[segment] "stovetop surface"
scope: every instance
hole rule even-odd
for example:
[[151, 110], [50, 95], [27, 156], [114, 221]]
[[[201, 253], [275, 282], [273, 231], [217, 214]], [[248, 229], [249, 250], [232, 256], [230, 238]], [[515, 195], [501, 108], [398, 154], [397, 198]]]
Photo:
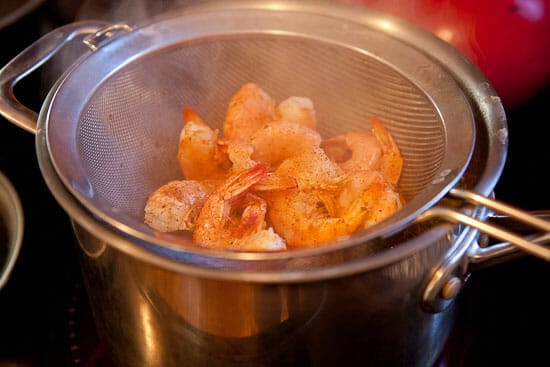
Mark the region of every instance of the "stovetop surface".
[[[91, 313], [82, 282], [74, 240], [67, 216], [52, 197], [41, 176], [35, 155], [34, 136], [16, 127], [0, 117], [0, 169], [16, 187], [23, 205], [25, 217], [25, 228], [23, 246], [10, 280], [0, 294], [0, 366], [110, 366], [110, 361], [96, 334]], [[462, 293], [462, 302], [457, 325], [438, 364], [446, 367], [519, 365], [524, 366], [549, 365], [550, 359], [547, 352], [550, 326], [550, 301], [548, 295], [548, 282], [550, 271], [548, 264], [529, 255], [473, 274]], [[495, 191], [498, 199], [528, 210], [549, 209], [550, 205], [546, 175], [549, 165], [550, 87], [519, 107], [507, 111], [510, 134], [510, 148], [505, 169]], [[3, 46], [0, 56], [1, 66], [50, 28], [63, 21], [47, 7], [43, 5], [35, 14], [0, 32]], [[22, 100], [37, 110], [42, 100], [34, 91], [43, 87], [38, 78], [31, 77], [18, 91]]]

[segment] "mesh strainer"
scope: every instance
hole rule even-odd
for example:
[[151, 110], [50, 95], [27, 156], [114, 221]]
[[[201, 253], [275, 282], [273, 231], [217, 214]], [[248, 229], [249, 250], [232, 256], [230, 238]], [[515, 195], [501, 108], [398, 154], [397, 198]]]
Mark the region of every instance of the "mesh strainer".
[[[369, 129], [370, 117], [377, 116], [394, 137], [404, 157], [404, 170], [398, 187], [408, 204], [393, 216], [373, 227], [356, 233], [338, 246], [346, 246], [397, 233], [419, 218], [447, 216], [431, 208], [451, 191], [470, 199], [471, 194], [456, 189], [471, 159], [476, 137], [474, 113], [461, 85], [441, 60], [453, 61], [459, 54], [432, 36], [391, 18], [365, 10], [361, 13], [344, 5], [270, 2], [248, 3], [233, 2], [228, 4], [205, 6], [162, 17], [132, 30], [126, 25], [112, 25], [87, 37], [86, 41], [92, 50], [76, 62], [51, 92], [51, 103], [42, 111], [48, 153], [55, 170], [66, 187], [88, 210], [107, 223], [135, 238], [166, 246], [173, 246], [174, 242], [189, 251], [204, 251], [189, 243], [190, 238], [159, 235], [143, 223], [143, 209], [148, 195], [165, 182], [183, 178], [175, 160], [179, 133], [182, 127], [181, 112], [183, 106], [189, 106], [213, 126], [220, 128], [230, 97], [245, 83], [254, 81], [278, 101], [290, 96], [308, 96], [315, 105], [319, 131], [325, 139], [348, 131]], [[519, 246], [548, 258], [548, 251], [536, 249], [526, 241], [512, 237]], [[503, 138], [496, 143], [497, 152], [506, 147], [505, 120], [502, 113], [497, 122], [503, 126]], [[550, 225], [535, 219], [535, 224], [548, 232]], [[415, 38], [423, 40], [424, 44], [410, 43]], [[490, 230], [497, 237], [512, 238]], [[112, 38], [121, 29], [125, 34]], [[489, 102], [500, 106], [498, 98]]]

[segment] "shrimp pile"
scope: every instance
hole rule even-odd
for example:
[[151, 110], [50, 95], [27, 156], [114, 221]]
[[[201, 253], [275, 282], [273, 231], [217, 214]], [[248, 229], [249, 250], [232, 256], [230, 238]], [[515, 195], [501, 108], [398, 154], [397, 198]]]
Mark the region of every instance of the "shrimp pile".
[[291, 97], [277, 104], [266, 92], [253, 83], [247, 83], [232, 96], [227, 109], [222, 132], [211, 127], [188, 106], [183, 109], [184, 125], [180, 133], [177, 161], [185, 179], [170, 182], [154, 191], [146, 201], [144, 222], [158, 232], [191, 231], [195, 244], [208, 248], [241, 251], [278, 251], [299, 247], [316, 246], [343, 239], [353, 232], [370, 226], [390, 216], [404, 205], [404, 200], [396, 189], [404, 161], [393, 138], [376, 117], [371, 118], [371, 131], [355, 131], [323, 140], [317, 129], [316, 113], [312, 102], [308, 97]]

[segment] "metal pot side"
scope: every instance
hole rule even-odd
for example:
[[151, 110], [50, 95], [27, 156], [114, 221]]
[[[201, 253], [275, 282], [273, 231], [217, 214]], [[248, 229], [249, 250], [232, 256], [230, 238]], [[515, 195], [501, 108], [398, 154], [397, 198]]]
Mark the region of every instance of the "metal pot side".
[[128, 255], [94, 236], [77, 223], [72, 222], [80, 245], [84, 279], [99, 331], [119, 363], [124, 366], [147, 365], [178, 366], [311, 366], [357, 365], [388, 366], [431, 366], [440, 353], [453, 324], [456, 302], [442, 312], [436, 314], [424, 312], [420, 301], [427, 276], [426, 269], [433, 268], [450, 246], [449, 240], [445, 237], [412, 255], [382, 267], [348, 276], [321, 281], [272, 284], [217, 279], [174, 272]]

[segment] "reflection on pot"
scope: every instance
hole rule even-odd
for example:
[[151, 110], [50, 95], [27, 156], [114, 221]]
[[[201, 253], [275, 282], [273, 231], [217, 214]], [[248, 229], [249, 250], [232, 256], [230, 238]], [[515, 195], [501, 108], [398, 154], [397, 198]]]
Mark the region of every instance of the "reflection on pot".
[[252, 284], [219, 281], [186, 277], [175, 277], [172, 272], [150, 266], [141, 275], [139, 282], [143, 294], [155, 305], [162, 305], [163, 313], [174, 313], [198, 332], [226, 338], [242, 338], [253, 337], [276, 332], [277, 328], [284, 328], [286, 333], [292, 333], [292, 329], [308, 323], [308, 319], [312, 318], [321, 306], [324, 298], [322, 289], [285, 286], [262, 287]]
[[101, 246], [101, 251], [90, 251], [90, 246], [96, 247], [97, 240], [77, 224], [73, 223], [76, 236], [82, 249], [83, 273], [99, 331], [115, 348], [124, 344], [133, 347], [118, 349], [114, 355], [129, 365], [148, 363], [172, 365], [174, 361], [192, 361], [194, 366], [210, 361], [229, 361], [235, 358], [255, 366], [260, 361], [287, 361], [296, 358], [297, 353], [290, 351], [301, 346], [298, 341], [323, 307], [327, 297], [325, 285], [262, 285], [205, 279], [176, 273], [145, 263], [123, 254], [109, 246]]
[[[427, 274], [416, 269], [431, 269], [452, 244], [445, 236], [438, 236], [436, 243], [409, 256], [379, 268], [330, 279], [293, 282], [256, 282], [225, 279], [221, 270], [218, 277], [209, 278], [190, 273], [164, 269], [124, 253], [111, 244], [107, 244], [101, 252], [81, 252], [84, 279], [98, 332], [121, 366], [150, 365], [175, 366], [323, 366], [367, 364], [389, 366], [430, 366], [439, 354], [453, 325], [456, 301], [437, 315], [423, 311], [420, 300]], [[74, 223], [75, 232], [81, 246], [89, 250], [88, 243], [98, 239]], [[347, 267], [349, 263], [328, 265], [327, 269]]]

